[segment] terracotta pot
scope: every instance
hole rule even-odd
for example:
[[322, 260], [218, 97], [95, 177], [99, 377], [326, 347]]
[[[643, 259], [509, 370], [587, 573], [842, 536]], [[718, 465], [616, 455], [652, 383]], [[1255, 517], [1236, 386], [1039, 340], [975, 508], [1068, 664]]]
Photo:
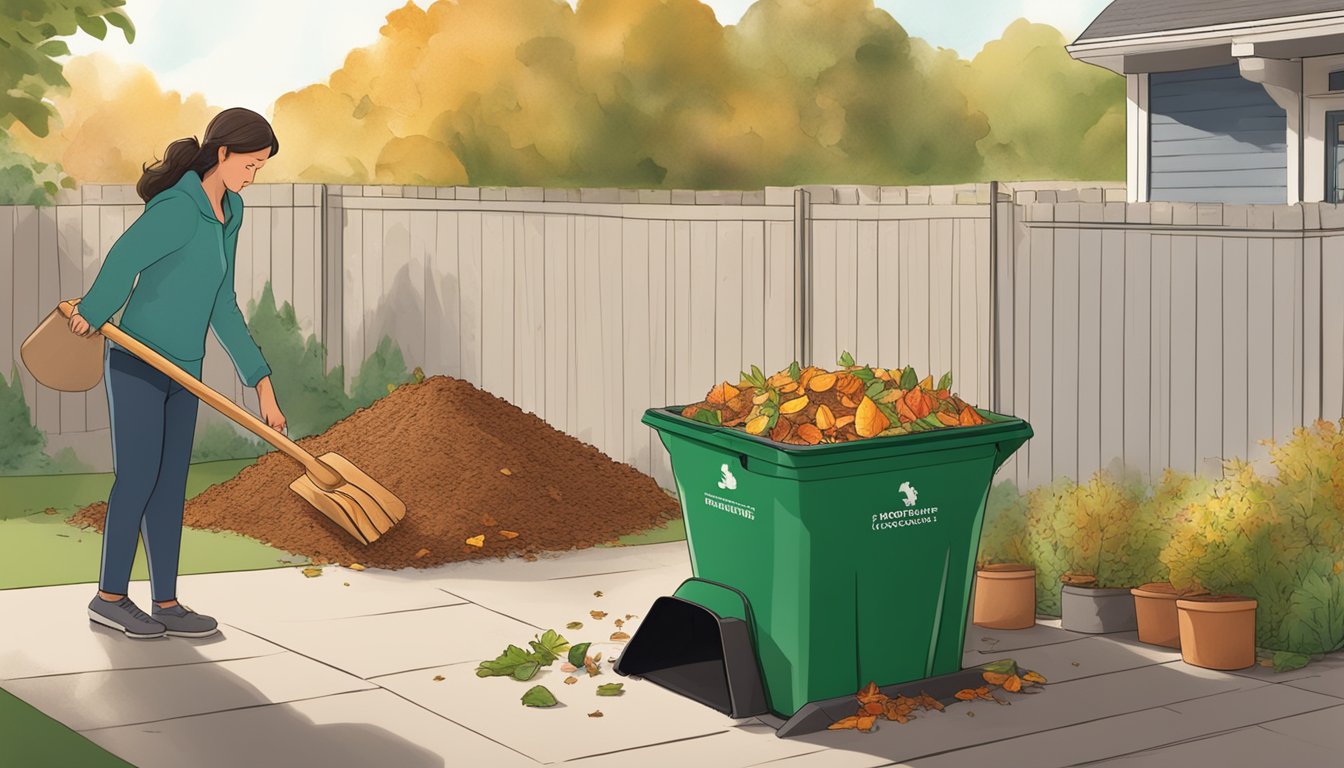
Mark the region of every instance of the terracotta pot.
[[1194, 590], [1179, 592], [1168, 582], [1151, 582], [1129, 591], [1133, 595], [1139, 641], [1146, 643], [1173, 648], [1181, 648], [1178, 614], [1176, 603], [1179, 598], [1207, 595], [1205, 590]]
[[1186, 663], [1204, 668], [1220, 670], [1236, 670], [1251, 667], [1255, 662], [1255, 620], [1257, 600], [1235, 595], [1218, 595], [1185, 598], [1176, 600], [1182, 657]]
[[1135, 603], [1129, 588], [1099, 588], [1066, 584], [1061, 586], [1061, 627], [1066, 630], [1085, 633], [1106, 633], [1132, 631], [1136, 628]]
[[1036, 601], [1035, 582], [1035, 570], [1033, 566], [1020, 564], [990, 564], [977, 569], [972, 623], [979, 626], [996, 629], [1024, 629], [1034, 626]]

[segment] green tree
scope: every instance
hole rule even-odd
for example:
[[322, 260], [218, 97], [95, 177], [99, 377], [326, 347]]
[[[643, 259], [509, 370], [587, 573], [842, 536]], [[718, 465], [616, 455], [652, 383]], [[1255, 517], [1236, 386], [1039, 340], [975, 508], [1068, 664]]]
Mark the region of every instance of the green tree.
[[358, 374], [351, 381], [351, 397], [355, 408], [367, 407], [394, 388], [410, 381], [411, 376], [406, 367], [400, 347], [390, 337], [385, 335], [373, 353], [363, 363]]
[[92, 469], [79, 460], [74, 451], [69, 448], [61, 449], [54, 457], [45, 453], [46, 435], [32, 423], [31, 414], [25, 398], [18, 368], [14, 364], [8, 383], [0, 374], [0, 433], [5, 439], [0, 442], [0, 475], [65, 473], [70, 472], [88, 472]]
[[[128, 43], [134, 41], [134, 28], [130, 19], [120, 8], [125, 0], [6, 0], [0, 13], [0, 126], [8, 127], [17, 122], [39, 137], [47, 135], [55, 110], [45, 98], [49, 91], [69, 87], [57, 58], [71, 54], [68, 45], [61, 39], [82, 31], [100, 40], [105, 38], [109, 24], [121, 29]], [[38, 162], [14, 148], [8, 130], [0, 134], [0, 204], [40, 204], [62, 186], [73, 187], [73, 181], [63, 176], [55, 166]]]

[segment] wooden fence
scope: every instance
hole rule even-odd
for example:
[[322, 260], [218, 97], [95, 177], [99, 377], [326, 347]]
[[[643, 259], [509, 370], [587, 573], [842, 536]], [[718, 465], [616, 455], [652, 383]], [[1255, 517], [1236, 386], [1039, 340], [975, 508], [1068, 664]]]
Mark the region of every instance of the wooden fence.
[[[1339, 419], [1344, 405], [1344, 215], [1333, 205], [1249, 206], [1113, 202], [1119, 186], [1074, 191], [1061, 184], [1013, 185], [991, 211], [988, 185], [922, 188], [807, 187], [810, 204], [798, 207], [794, 188], [725, 192], [261, 185], [246, 189], [248, 211], [239, 241], [237, 291], [244, 308], [270, 280], [278, 301], [293, 303], [302, 328], [325, 342], [330, 363], [352, 375], [385, 334], [397, 340], [410, 367], [464, 378], [671, 486], [670, 469], [658, 439], [638, 421], [645, 407], [694, 401], [712, 384], [754, 363], [769, 371], [785, 366], [806, 346], [821, 365], [849, 349], [860, 361], [954, 374], [963, 397], [1031, 420], [1038, 434], [1001, 473], [1029, 487], [1058, 475], [1084, 476], [1118, 458], [1139, 469], [1207, 469], [1219, 457], [1263, 458], [1261, 439], [1286, 437], [1294, 426], [1318, 418]], [[12, 274], [12, 312], [0, 312], [0, 359], [15, 359], [22, 337], [57, 299], [86, 291], [106, 251], [142, 207], [130, 187], [86, 186], [49, 208], [0, 207], [0, 275]], [[104, 393], [59, 394], [36, 385], [19, 366], [34, 419], [56, 448], [69, 445], [100, 468], [109, 463]], [[207, 382], [256, 409], [211, 337], [205, 371]], [[798, 274], [807, 275], [802, 308], [794, 296]]]

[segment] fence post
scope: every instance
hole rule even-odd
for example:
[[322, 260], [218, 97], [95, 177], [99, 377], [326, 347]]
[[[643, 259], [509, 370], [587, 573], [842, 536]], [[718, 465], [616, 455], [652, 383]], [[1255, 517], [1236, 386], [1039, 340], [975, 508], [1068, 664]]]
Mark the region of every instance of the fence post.
[[799, 187], [794, 194], [794, 252], [795, 356], [803, 367], [812, 364], [812, 343], [811, 306], [812, 256], [810, 192]]
[[1000, 373], [1001, 368], [998, 314], [999, 310], [998, 291], [998, 241], [999, 237], [998, 220], [998, 181], [990, 180], [989, 185], [989, 241], [990, 275], [989, 297], [990, 301], [989, 319], [991, 410], [1001, 413], [1001, 400]]
[[320, 216], [321, 292], [322, 305], [319, 310], [323, 317], [320, 340], [325, 351], [324, 370], [330, 372], [336, 365], [344, 365], [343, 352], [344, 325], [343, 320], [343, 225], [341, 208], [334, 207], [340, 204], [340, 195], [332, 197], [330, 184], [319, 184], [316, 189]]

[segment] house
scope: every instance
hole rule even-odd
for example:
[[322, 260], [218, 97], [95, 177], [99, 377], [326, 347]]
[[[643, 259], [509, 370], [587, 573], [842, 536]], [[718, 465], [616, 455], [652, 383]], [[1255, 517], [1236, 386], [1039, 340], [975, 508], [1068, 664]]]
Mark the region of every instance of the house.
[[1114, 0], [1067, 49], [1074, 58], [1124, 75], [1127, 81], [1127, 192], [1129, 201], [1179, 201], [1253, 203], [1344, 202], [1344, 0]]

